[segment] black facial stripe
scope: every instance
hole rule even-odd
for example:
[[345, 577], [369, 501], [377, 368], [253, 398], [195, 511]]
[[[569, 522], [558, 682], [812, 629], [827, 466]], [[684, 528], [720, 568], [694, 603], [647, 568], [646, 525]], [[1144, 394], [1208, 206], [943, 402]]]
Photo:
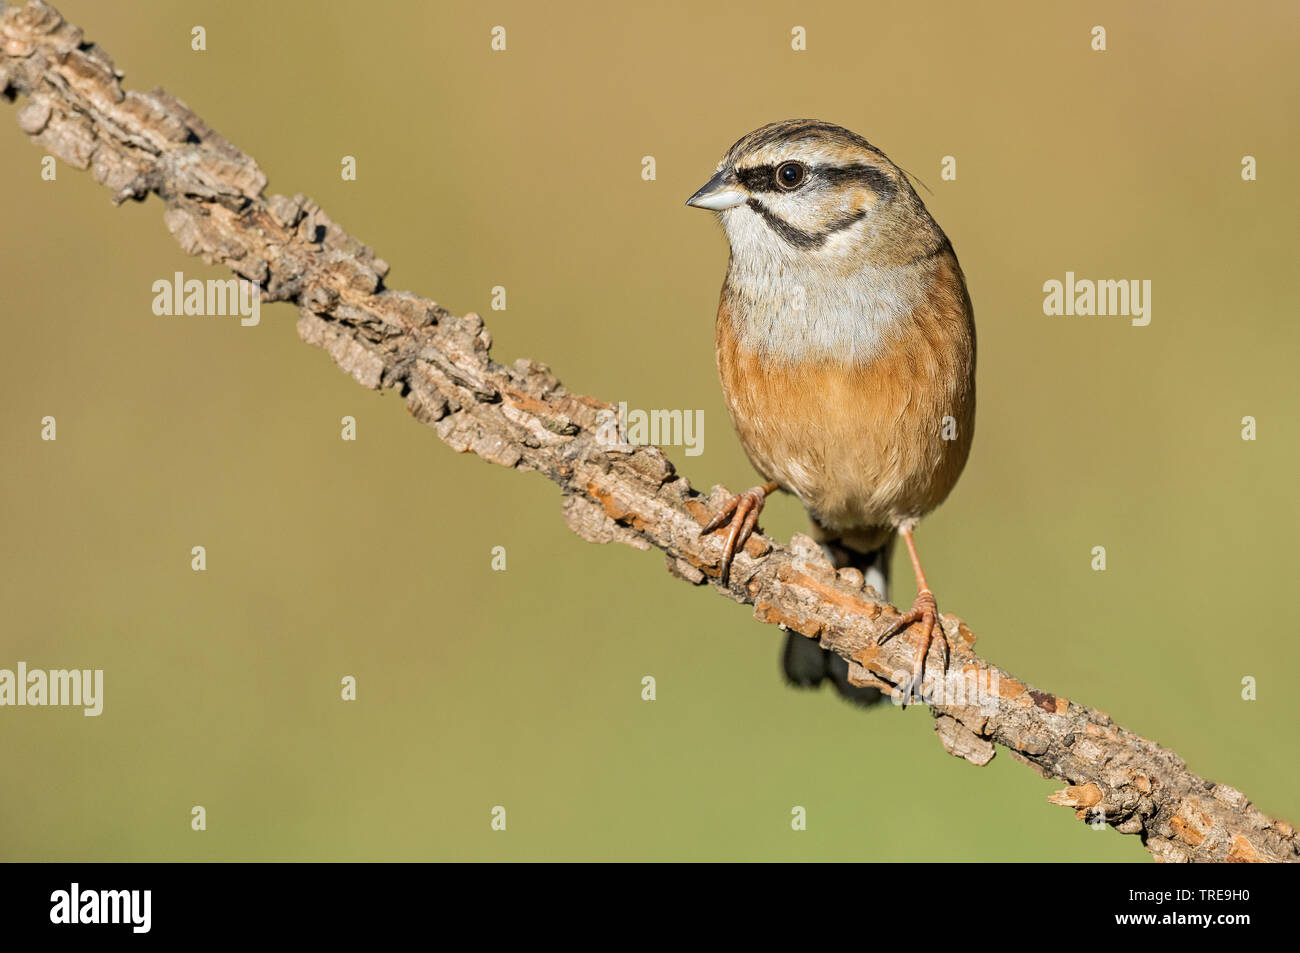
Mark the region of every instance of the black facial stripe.
[[760, 215], [765, 223], [785, 241], [793, 247], [803, 249], [814, 249], [823, 246], [830, 235], [850, 226], [865, 217], [867, 209], [862, 209], [843, 215], [835, 220], [826, 228], [818, 232], [807, 231], [790, 224], [766, 207], [756, 198], [750, 198], [747, 202], [748, 207]]
[[[847, 166], [817, 165], [808, 167], [807, 183], [824, 182], [832, 186], [851, 184], [864, 185], [883, 199], [891, 198], [896, 191], [896, 186], [886, 173], [872, 165], [854, 165]], [[775, 183], [776, 163], [736, 170], [736, 175], [741, 184], [752, 193], [785, 192]]]
[[896, 190], [896, 186], [886, 173], [876, 167], [868, 165], [852, 165], [843, 167], [829, 166], [819, 166], [814, 168], [817, 176], [833, 185], [838, 185], [850, 183], [864, 185], [883, 199], [887, 199], [893, 195]]
[[776, 166], [771, 164], [736, 170], [737, 177], [742, 185], [751, 193], [777, 191], [774, 179]]

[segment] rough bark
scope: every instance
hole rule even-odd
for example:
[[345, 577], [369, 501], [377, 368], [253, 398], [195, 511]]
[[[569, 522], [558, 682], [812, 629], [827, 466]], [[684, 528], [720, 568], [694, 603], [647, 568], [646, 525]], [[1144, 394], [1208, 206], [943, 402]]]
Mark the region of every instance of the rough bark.
[[[802, 632], [849, 660], [855, 680], [892, 692], [906, 680], [916, 646], [909, 635], [878, 646], [875, 638], [898, 614], [852, 570], [834, 571], [812, 540], [797, 535], [787, 548], [758, 533], [736, 559], [728, 587], [717, 581], [722, 533], [702, 538], [700, 529], [728, 494], [718, 486], [706, 497], [692, 489], [658, 448], [613, 446], [601, 439], [598, 414], [612, 405], [567, 391], [546, 365], [523, 359], [507, 367], [492, 360], [490, 334], [478, 314], [456, 316], [418, 295], [383, 287], [388, 265], [303, 196], [262, 195], [267, 180], [255, 161], [219, 136], [181, 102], [164, 92], [125, 91], [111, 59], [49, 5], [37, 0], [21, 7], [0, 5], [0, 91], [10, 100], [28, 97], [17, 113], [18, 125], [37, 145], [111, 189], [115, 203], [157, 195], [165, 205], [164, 222], [185, 251], [260, 284], [263, 300], [293, 302], [299, 309], [298, 332], [366, 388], [397, 388], [412, 414], [452, 447], [505, 467], [540, 472], [563, 489], [565, 521], [582, 538], [662, 551], [672, 574], [754, 606], [755, 618]], [[1300, 851], [1293, 826], [1260, 813], [1238, 790], [1193, 775], [1175, 753], [1114, 723], [1106, 713], [1034, 688], [973, 653], [974, 636], [958, 618], [944, 615], [943, 623], [954, 650], [948, 679], [943, 678], [942, 652], [932, 652], [926, 678], [935, 729], [946, 751], [980, 766], [989, 762], [998, 744], [1040, 773], [1068, 785], [1050, 798], [1091, 823], [1103, 820], [1125, 834], [1138, 834], [1157, 861], [1296, 861]], [[962, 687], [984, 689], [977, 705], [955, 696]]]

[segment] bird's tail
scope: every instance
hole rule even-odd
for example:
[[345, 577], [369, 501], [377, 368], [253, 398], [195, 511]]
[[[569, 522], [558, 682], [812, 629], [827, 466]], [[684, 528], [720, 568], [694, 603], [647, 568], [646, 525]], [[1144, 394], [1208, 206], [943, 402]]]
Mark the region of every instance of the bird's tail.
[[[782, 660], [784, 675], [790, 684], [800, 687], [815, 688], [828, 678], [839, 694], [848, 701], [865, 706], [878, 702], [882, 696], [876, 688], [854, 686], [848, 682], [848, 662], [837, 654], [820, 646], [817, 640], [808, 638], [795, 631], [788, 631]], [[864, 553], [849, 548], [841, 541], [823, 542], [823, 548], [836, 568], [855, 567], [863, 573], [867, 584], [876, 589], [884, 599], [888, 599], [889, 567], [895, 537], [891, 534], [883, 545], [874, 550]]]

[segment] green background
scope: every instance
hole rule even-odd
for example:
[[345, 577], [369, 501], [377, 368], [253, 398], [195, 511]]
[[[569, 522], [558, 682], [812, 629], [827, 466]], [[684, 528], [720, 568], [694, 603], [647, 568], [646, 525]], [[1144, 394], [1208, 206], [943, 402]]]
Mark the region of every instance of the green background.
[[[726, 4], [63, 2], [59, 8], [111, 54], [132, 88], [166, 87], [263, 166], [273, 192], [304, 192], [394, 266], [387, 283], [487, 317], [498, 360], [543, 359], [571, 389], [635, 407], [704, 409], [704, 455], [669, 454], [697, 487], [755, 481], [728, 423], [713, 365], [713, 316], [727, 248], [713, 216], [682, 207], [735, 138], [769, 120], [810, 115], [854, 128], [929, 185], [924, 199], [953, 242], [969, 279], [979, 331], [978, 432], [963, 482], [917, 536], [942, 608], [969, 621], [986, 656], [1038, 686], [1099, 707], [1280, 816], [1299, 817], [1294, 593], [1297, 467], [1295, 253], [1298, 10], [1288, 3]], [[363, 390], [295, 336], [293, 308], [268, 304], [256, 329], [229, 318], [155, 317], [154, 280], [223, 275], [184, 255], [165, 230], [159, 201], [115, 209], [89, 175], [60, 164], [56, 182], [40, 180], [40, 157], [0, 103], [0, 295], [0, 666], [104, 668], [105, 714], [88, 719], [75, 709], [0, 709], [0, 857], [11, 859], [779, 858], [1145, 860], [1138, 838], [1090, 829], [1045, 799], [1057, 787], [1002, 754], [982, 770], [943, 754], [925, 709], [855, 711], [829, 694], [791, 691], [778, 679], [779, 632], [728, 601], [670, 578], [659, 554], [584, 543], [565, 529], [554, 485], [453, 453], [405, 413], [400, 397]], [[1077, 276], [1152, 280], [1152, 322], [1043, 316], [1043, 281]], [[796, 500], [770, 504], [763, 523], [779, 539], [806, 527]], [[489, 51], [489, 29], [507, 26], [508, 51]], [[339, 679], [357, 676], [359, 700], [340, 701]], [[1108, 28], [1108, 52], [1089, 49], [1093, 24]], [[508, 311], [489, 310], [492, 286], [508, 288]], [[190, 571], [192, 546], [207, 546], [208, 571]], [[358, 418], [357, 442], [340, 440], [341, 416]], [[957, 157], [958, 180], [940, 181], [941, 156]], [[44, 415], [58, 418], [57, 442], [39, 440]], [[1241, 181], [1245, 154], [1258, 157], [1259, 181]], [[789, 49], [794, 24], [808, 29], [807, 52]], [[508, 809], [505, 833], [488, 828], [494, 804]], [[190, 51], [192, 26], [207, 28], [207, 52]], [[491, 572], [491, 547], [506, 547], [508, 571]], [[194, 804], [208, 809], [208, 830], [189, 829]], [[1240, 439], [1242, 416], [1258, 419], [1258, 441]], [[357, 181], [341, 181], [342, 156], [357, 157]], [[642, 676], [657, 678], [658, 700], [640, 700]], [[1242, 677], [1258, 678], [1258, 701], [1241, 700]], [[1089, 569], [1095, 545], [1107, 547], [1108, 571]], [[791, 831], [792, 806], [807, 808], [808, 830]], [[643, 155], [656, 156], [657, 180], [640, 179]], [[912, 598], [902, 565], [896, 601]]]

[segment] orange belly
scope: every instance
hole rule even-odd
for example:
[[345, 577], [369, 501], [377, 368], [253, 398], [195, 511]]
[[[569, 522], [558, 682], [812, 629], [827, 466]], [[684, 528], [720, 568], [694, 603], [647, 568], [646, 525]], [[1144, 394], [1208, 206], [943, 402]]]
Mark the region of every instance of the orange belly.
[[847, 364], [832, 359], [783, 363], [740, 347], [724, 292], [715, 335], [719, 373], [732, 422], [751, 462], [762, 475], [798, 496], [819, 526], [865, 550], [882, 544], [899, 524], [917, 520], [944, 500], [958, 479], [970, 451], [974, 421], [974, 331], [968, 302], [955, 261], [941, 269], [925, 307], [918, 309], [868, 363]]

